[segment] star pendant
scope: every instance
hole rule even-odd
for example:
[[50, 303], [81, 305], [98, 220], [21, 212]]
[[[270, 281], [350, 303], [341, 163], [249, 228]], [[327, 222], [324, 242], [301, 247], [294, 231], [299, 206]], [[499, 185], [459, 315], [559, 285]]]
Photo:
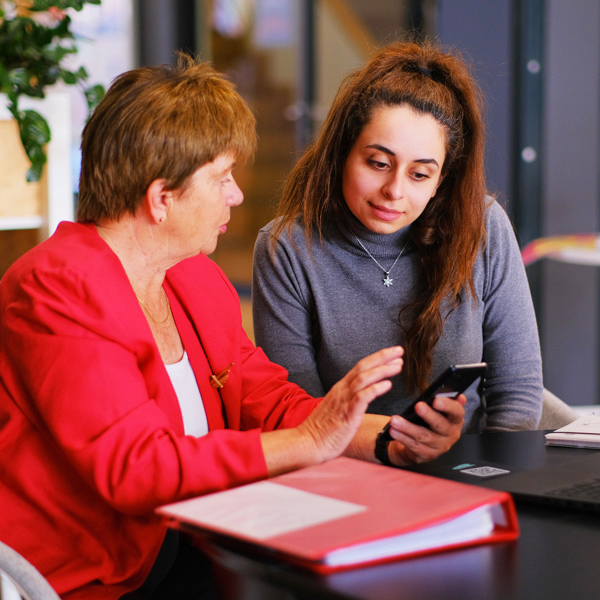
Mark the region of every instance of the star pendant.
[[390, 275], [386, 273], [386, 278], [383, 279], [383, 284], [387, 287], [388, 287], [392, 286], [393, 282], [393, 279], [388, 276]]

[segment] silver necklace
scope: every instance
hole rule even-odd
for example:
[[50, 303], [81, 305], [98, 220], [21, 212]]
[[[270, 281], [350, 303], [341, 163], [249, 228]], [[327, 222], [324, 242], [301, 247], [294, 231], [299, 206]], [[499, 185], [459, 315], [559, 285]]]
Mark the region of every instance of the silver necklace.
[[389, 275], [391, 271], [403, 253], [408, 243], [408, 240], [402, 248], [390, 268], [386, 270], [375, 258], [368, 250], [357, 236], [353, 234], [353, 235], [362, 248], [367, 254], [377, 265], [385, 274], [387, 276], [382, 280], [384, 286], [389, 287], [393, 285], [393, 279]]

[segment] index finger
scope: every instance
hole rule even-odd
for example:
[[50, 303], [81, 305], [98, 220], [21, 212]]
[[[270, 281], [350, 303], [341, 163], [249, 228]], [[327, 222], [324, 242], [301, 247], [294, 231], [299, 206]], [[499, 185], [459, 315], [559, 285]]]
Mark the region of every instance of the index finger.
[[397, 346], [383, 349], [364, 358], [355, 365], [337, 385], [340, 384], [344, 386], [353, 394], [364, 390], [373, 384], [378, 383], [401, 372], [403, 364], [402, 357], [404, 351], [402, 347]]
[[369, 355], [359, 361], [352, 370], [366, 370], [383, 365], [402, 357], [404, 353], [403, 347], [399, 346], [395, 346], [391, 347], [385, 348]]

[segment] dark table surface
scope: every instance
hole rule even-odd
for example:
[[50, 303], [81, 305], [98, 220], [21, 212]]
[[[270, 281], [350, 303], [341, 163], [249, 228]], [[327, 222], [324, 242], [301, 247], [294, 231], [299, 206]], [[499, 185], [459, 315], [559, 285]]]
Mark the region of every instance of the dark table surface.
[[[567, 509], [516, 502], [521, 535], [517, 541], [446, 552], [323, 576], [304, 571], [278, 562], [270, 562], [212, 545], [210, 550], [221, 575], [226, 581], [224, 598], [259, 598], [263, 600], [330, 598], [353, 598], [380, 600], [508, 600], [550, 600], [556, 598], [583, 599], [600, 597], [600, 515]], [[578, 449], [546, 447], [542, 431], [464, 435], [450, 452], [437, 461], [471, 461], [482, 460], [531, 468], [543, 464], [573, 460], [591, 451]], [[415, 469], [424, 472], [435, 471], [435, 462]]]

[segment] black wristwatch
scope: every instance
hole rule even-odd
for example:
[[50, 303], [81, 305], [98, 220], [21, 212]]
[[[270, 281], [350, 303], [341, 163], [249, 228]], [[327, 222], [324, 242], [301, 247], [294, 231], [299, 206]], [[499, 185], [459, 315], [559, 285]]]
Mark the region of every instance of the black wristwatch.
[[389, 443], [393, 440], [389, 433], [390, 425], [390, 421], [377, 433], [375, 448], [375, 457], [383, 464], [389, 466], [394, 466], [389, 458], [388, 449]]

